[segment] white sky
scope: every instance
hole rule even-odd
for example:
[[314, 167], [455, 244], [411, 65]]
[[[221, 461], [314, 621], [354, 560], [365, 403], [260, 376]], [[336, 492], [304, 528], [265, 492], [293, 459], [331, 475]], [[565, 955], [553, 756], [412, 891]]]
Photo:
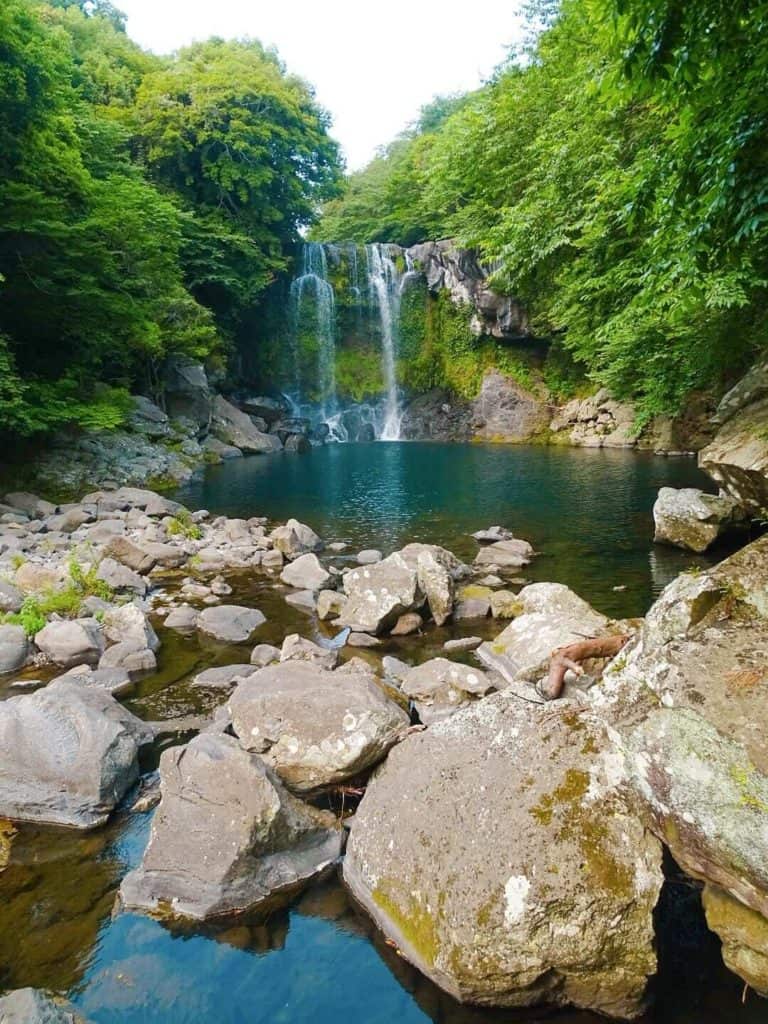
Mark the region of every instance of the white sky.
[[357, 169], [371, 159], [377, 146], [389, 142], [434, 95], [468, 90], [480, 84], [505, 57], [507, 46], [520, 40], [517, 0], [483, 0], [474, 4], [452, 0], [281, 0], [116, 0], [116, 6], [128, 15], [128, 32], [139, 44], [158, 53], [167, 53], [214, 34], [224, 38], [250, 36], [276, 48], [291, 72], [301, 75], [315, 86], [318, 100], [333, 114], [333, 135], [342, 143], [350, 169]]

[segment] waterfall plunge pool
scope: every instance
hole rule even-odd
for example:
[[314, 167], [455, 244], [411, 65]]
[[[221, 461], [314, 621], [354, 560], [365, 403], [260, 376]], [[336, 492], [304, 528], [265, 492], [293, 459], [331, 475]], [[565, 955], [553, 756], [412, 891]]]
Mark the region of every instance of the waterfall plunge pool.
[[[33, 986], [67, 994], [93, 1024], [380, 1024], [538, 1024], [546, 1018], [564, 1024], [597, 1024], [604, 1019], [584, 1012], [491, 1011], [459, 1006], [401, 959], [351, 903], [337, 877], [309, 888], [289, 907], [265, 919], [240, 919], [219, 928], [171, 929], [147, 917], [113, 911], [115, 893], [124, 874], [139, 862], [148, 837], [151, 816], [122, 814], [106, 828], [85, 836], [67, 831], [21, 825], [0, 878], [0, 989]], [[667, 579], [694, 562], [694, 556], [653, 546], [651, 508], [659, 486], [706, 485], [693, 462], [622, 451], [489, 446], [391, 443], [360, 445], [330, 445], [301, 456], [286, 454], [237, 460], [210, 469], [177, 495], [185, 504], [231, 515], [294, 516], [311, 524], [327, 541], [347, 540], [355, 550], [376, 545], [386, 552], [411, 539], [440, 542], [469, 559], [477, 548], [468, 533], [496, 522], [531, 540], [542, 554], [525, 573], [535, 579], [562, 580], [609, 615], [641, 615]], [[643, 1024], [757, 1024], [765, 1021], [765, 1005], [754, 996], [741, 1004], [742, 983], [723, 968], [717, 940], [705, 929], [697, 894], [684, 883], [665, 889], [656, 1003]], [[197, 710], [185, 681], [209, 661], [199, 642], [162, 631], [159, 672], [143, 681], [128, 706], [144, 718], [158, 718]], [[310, 620], [288, 607], [269, 584], [247, 579], [232, 599], [261, 606], [268, 616], [266, 642], [297, 629], [311, 636]]]

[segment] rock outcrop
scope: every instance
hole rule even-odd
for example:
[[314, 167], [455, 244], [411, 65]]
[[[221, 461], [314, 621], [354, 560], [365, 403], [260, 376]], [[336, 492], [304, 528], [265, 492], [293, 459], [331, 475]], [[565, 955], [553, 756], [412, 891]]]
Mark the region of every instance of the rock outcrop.
[[138, 778], [138, 753], [140, 746], [151, 741], [152, 733], [145, 725], [117, 703], [104, 688], [83, 686], [75, 680], [62, 679], [31, 695], [16, 697], [0, 703], [0, 817], [62, 825], [85, 829], [103, 824], [122, 797]]
[[599, 719], [562, 707], [534, 708], [503, 692], [483, 700], [398, 745], [370, 784], [352, 823], [343, 876], [355, 896], [406, 958], [460, 1001], [493, 1006], [575, 1005], [625, 1019], [637, 1016], [643, 1008], [647, 978], [654, 973], [653, 912], [662, 883], [660, 844], [642, 827], [621, 793], [622, 763]]
[[726, 394], [718, 410], [722, 425], [709, 445], [699, 452], [699, 465], [726, 493], [752, 512], [760, 512], [768, 506], [768, 399], [762, 396], [752, 401], [753, 396], [765, 394], [760, 387]]
[[479, 395], [471, 403], [471, 415], [474, 437], [481, 440], [510, 443], [527, 441], [547, 431], [551, 417], [551, 410], [545, 401], [517, 383], [512, 378], [497, 371], [490, 371], [484, 377]]
[[260, 670], [239, 685], [228, 702], [232, 725], [243, 747], [260, 755], [290, 789], [302, 793], [318, 790], [351, 778], [379, 762], [408, 726], [408, 716], [382, 692], [367, 674], [331, 672], [309, 663], [288, 661]]
[[260, 758], [244, 750], [233, 737], [202, 733], [186, 746], [165, 750], [160, 761], [161, 801], [153, 819], [151, 836], [140, 867], [126, 876], [119, 891], [124, 906], [165, 917], [185, 917], [200, 920], [240, 913], [294, 893], [337, 859], [341, 851], [341, 835], [331, 814], [316, 810], [289, 794]]
[[282, 443], [277, 435], [265, 433], [257, 429], [250, 417], [220, 396], [216, 395], [212, 409], [212, 432], [219, 441], [234, 446], [247, 453], [267, 453], [282, 450]]
[[698, 553], [705, 551], [721, 536], [744, 521], [744, 514], [738, 502], [733, 498], [707, 494], [696, 488], [686, 488], [678, 489], [666, 487], [660, 489], [653, 511], [655, 529], [654, 542], [669, 544]]

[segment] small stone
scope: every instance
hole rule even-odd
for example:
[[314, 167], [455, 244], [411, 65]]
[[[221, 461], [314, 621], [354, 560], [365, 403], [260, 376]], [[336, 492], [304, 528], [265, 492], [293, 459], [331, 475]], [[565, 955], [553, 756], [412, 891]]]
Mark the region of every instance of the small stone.
[[414, 633], [421, 629], [423, 622], [422, 616], [415, 612], [409, 612], [401, 616], [391, 631], [391, 636], [406, 636]]
[[366, 633], [356, 632], [350, 632], [346, 640], [347, 646], [359, 648], [373, 648], [381, 645], [381, 641], [377, 638]]
[[483, 642], [483, 638], [472, 636], [446, 641], [442, 648], [447, 652], [456, 653], [476, 650]]
[[281, 652], [280, 649], [272, 645], [264, 643], [255, 646], [251, 654], [251, 664], [260, 668], [276, 662], [280, 661]]
[[190, 633], [195, 630], [199, 613], [197, 610], [186, 604], [184, 604], [172, 610], [166, 618], [163, 623], [166, 628], [175, 630], [184, 633]]
[[368, 565], [380, 562], [383, 558], [383, 553], [375, 549], [368, 549], [358, 552], [356, 560], [359, 565]]
[[339, 655], [338, 650], [325, 648], [297, 634], [291, 634], [285, 638], [280, 655], [280, 662], [293, 661], [306, 661], [323, 668], [330, 669], [334, 668], [338, 662]]

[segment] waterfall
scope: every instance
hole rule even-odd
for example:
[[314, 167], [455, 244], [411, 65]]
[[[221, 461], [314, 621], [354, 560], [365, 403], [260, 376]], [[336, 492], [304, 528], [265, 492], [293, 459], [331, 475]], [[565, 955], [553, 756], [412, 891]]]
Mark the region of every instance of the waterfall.
[[294, 367], [294, 384], [297, 400], [301, 398], [302, 390], [298, 344], [298, 336], [304, 314], [305, 298], [310, 294], [314, 300], [314, 314], [316, 335], [318, 344], [317, 373], [318, 388], [325, 418], [335, 415], [337, 408], [335, 361], [335, 300], [333, 287], [328, 280], [326, 254], [322, 243], [309, 242], [302, 246], [302, 273], [292, 281], [290, 288], [292, 351]]
[[374, 299], [381, 332], [382, 360], [382, 370], [385, 386], [384, 420], [380, 435], [381, 440], [399, 440], [401, 415], [396, 374], [397, 346], [397, 332], [399, 316], [399, 276], [396, 266], [381, 243], [366, 245], [366, 259], [368, 274], [369, 292]]

